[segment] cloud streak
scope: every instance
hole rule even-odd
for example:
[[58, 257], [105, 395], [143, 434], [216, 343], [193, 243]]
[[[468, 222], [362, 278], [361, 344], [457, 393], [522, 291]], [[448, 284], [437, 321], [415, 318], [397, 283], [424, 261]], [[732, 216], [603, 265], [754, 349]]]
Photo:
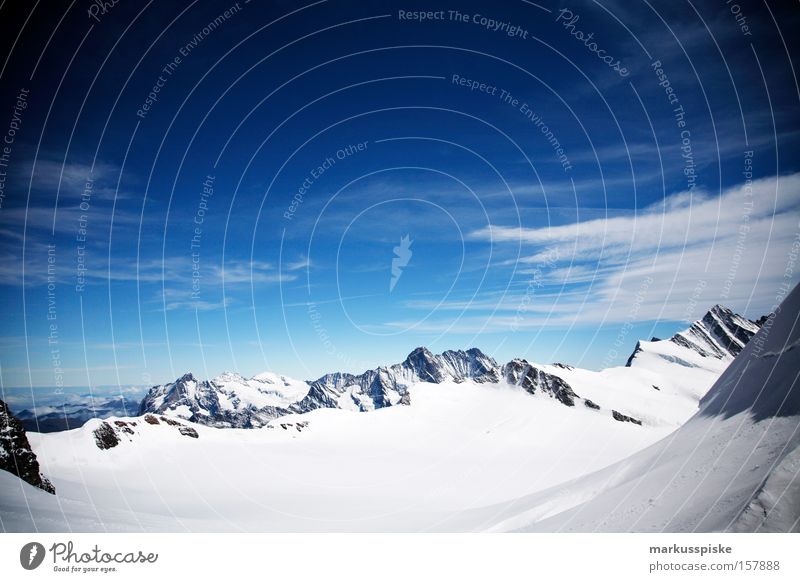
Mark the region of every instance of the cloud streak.
[[[793, 247], [800, 236], [800, 173], [761, 179], [725, 190], [718, 197], [696, 191], [692, 194], [684, 192], [667, 197], [664, 202], [624, 216], [567, 223], [552, 227], [532, 228], [492, 225], [470, 232], [470, 238], [501, 246], [522, 244], [529, 251], [523, 262], [533, 265], [546, 262], [556, 248], [558, 260], [538, 273], [550, 292], [537, 294], [530, 310], [543, 316], [529, 319], [528, 324], [594, 322], [623, 321], [630, 317], [628, 307], [645, 279], [652, 280], [637, 316], [641, 320], [681, 320], [689, 318], [688, 305], [722, 302], [754, 316], [770, 308], [777, 288], [783, 283], [795, 284], [798, 279], [792, 260]], [[583, 290], [565, 295], [551, 292], [558, 287]]]

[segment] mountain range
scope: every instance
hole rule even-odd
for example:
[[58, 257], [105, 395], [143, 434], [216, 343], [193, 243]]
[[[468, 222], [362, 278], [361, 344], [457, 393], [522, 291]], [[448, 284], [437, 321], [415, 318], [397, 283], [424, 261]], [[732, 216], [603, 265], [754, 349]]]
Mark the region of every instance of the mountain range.
[[[364, 411], [411, 403], [410, 385], [419, 382], [453, 382], [506, 383], [521, 386], [531, 394], [542, 393], [568, 406], [577, 404], [595, 408], [599, 404], [570, 384], [576, 375], [593, 375], [589, 370], [581, 371], [565, 364], [539, 365], [518, 358], [501, 365], [478, 349], [449, 350], [437, 355], [420, 346], [402, 362], [356, 374], [341, 372], [330, 373], [312, 381], [302, 381], [269, 372], [248, 378], [229, 371], [210, 380], [199, 380], [190, 371], [172, 382], [150, 388], [140, 400], [121, 394], [114, 397], [72, 393], [60, 401], [38, 397], [36, 405], [23, 406], [15, 413], [27, 431], [52, 432], [77, 428], [93, 418], [123, 417], [148, 413], [163, 414], [219, 428], [259, 428], [282, 416], [307, 412], [319, 408], [335, 408]], [[764, 320], [750, 321], [717, 304], [691, 326], [668, 339], [638, 342], [626, 364], [629, 368], [662, 370], [662, 362], [689, 364], [702, 385], [708, 385], [709, 378], [722, 372], [722, 365], [739, 353]], [[620, 375], [619, 369], [611, 368], [605, 375]], [[689, 362], [696, 355], [703, 360]], [[638, 374], [621, 373], [629, 378]]]
[[[546, 395], [566, 406], [584, 405], [596, 411], [604, 407], [602, 394], [593, 400], [578, 393], [567, 379], [580, 375], [570, 365], [538, 365], [518, 358], [501, 365], [477, 348], [445, 351], [435, 355], [424, 347], [418, 347], [401, 363], [369, 370], [357, 375], [340, 372], [327, 374], [316, 380], [305, 382], [270, 373], [264, 373], [248, 379], [238, 374], [228, 372], [210, 380], [199, 380], [190, 372], [170, 383], [151, 388], [140, 404], [138, 414], [162, 414], [218, 428], [258, 428], [281, 416], [304, 413], [320, 408], [335, 408], [365, 412], [397, 405], [409, 405], [413, 402], [408, 388], [416, 383], [471, 382], [520, 386], [528, 393]], [[759, 329], [759, 324], [737, 315], [723, 306], [716, 305], [687, 329], [664, 341], [638, 342], [625, 367], [637, 369], [637, 373], [619, 371], [611, 374], [629, 381], [648, 368], [661, 370], [661, 363], [675, 364], [697, 371], [690, 377], [705, 386], [709, 385], [707, 371], [717, 375]], [[611, 415], [615, 420], [642, 423], [638, 418], [612, 408]]]

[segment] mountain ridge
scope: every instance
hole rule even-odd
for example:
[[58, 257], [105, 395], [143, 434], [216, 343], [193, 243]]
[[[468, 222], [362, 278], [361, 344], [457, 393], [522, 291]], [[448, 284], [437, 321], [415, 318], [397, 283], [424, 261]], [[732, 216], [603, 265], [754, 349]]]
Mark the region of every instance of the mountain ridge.
[[[419, 382], [439, 384], [447, 382], [503, 383], [519, 387], [532, 395], [546, 395], [566, 406], [573, 406], [582, 399], [586, 407], [599, 410], [604, 403], [581, 397], [563, 376], [574, 370], [572, 366], [559, 363], [551, 366], [536, 365], [520, 357], [501, 365], [476, 347], [465, 350], [446, 350], [436, 355], [425, 347], [417, 347], [400, 363], [374, 368], [359, 374], [332, 372], [311, 381], [299, 381], [273, 373], [263, 373], [247, 379], [237, 373], [227, 372], [209, 380], [199, 380], [189, 371], [174, 382], [152, 387], [140, 403], [139, 415], [150, 413], [172, 415], [185, 420], [222, 428], [260, 428], [279, 417], [307, 412], [320, 408], [337, 408], [365, 412], [392, 406], [411, 405], [410, 387]], [[724, 363], [733, 358], [759, 329], [759, 325], [736, 314], [724, 306], [715, 305], [699, 320], [666, 340], [639, 341], [624, 366], [649, 366], [647, 362], [656, 359], [690, 368], [699, 366], [690, 357], [710, 358]], [[610, 409], [615, 420], [640, 424], [642, 420], [624, 411]]]

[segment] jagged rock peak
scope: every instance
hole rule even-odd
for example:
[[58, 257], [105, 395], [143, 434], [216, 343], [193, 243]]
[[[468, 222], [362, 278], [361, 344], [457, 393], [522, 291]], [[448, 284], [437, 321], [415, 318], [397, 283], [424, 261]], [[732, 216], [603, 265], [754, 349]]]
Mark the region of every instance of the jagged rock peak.
[[[692, 323], [690, 327], [673, 335], [667, 341], [692, 351], [703, 357], [709, 357], [728, 361], [738, 355], [749, 341], [758, 331], [767, 318], [761, 318], [756, 321], [751, 321], [735, 313], [725, 306], [718, 304], [712, 307], [702, 318]], [[650, 342], [642, 341], [637, 342], [635, 347], [625, 365], [630, 367], [640, 354], [654, 344], [663, 340], [653, 338]]]
[[514, 359], [503, 366], [501, 373], [503, 377], [509, 384], [518, 385], [531, 394], [540, 391], [556, 399], [567, 406], [575, 406], [575, 398], [579, 398], [568, 383], [558, 376], [546, 372], [534, 366], [523, 359]]
[[28, 483], [54, 495], [55, 489], [48, 479], [41, 474], [38, 460], [29, 443], [26, 432], [20, 420], [12, 414], [5, 402], [0, 399], [0, 470], [5, 470], [17, 476]]
[[642, 351], [641, 341], [637, 341], [633, 351], [626, 362], [625, 367], [631, 367], [632, 364], [637, 355]]
[[698, 321], [694, 322], [689, 329], [674, 335], [669, 341], [696, 351], [705, 357], [714, 357], [719, 359], [737, 356], [748, 342], [758, 331], [760, 326], [756, 323], [736, 314], [726, 307], [716, 304]]
[[497, 369], [498, 365], [496, 361], [477, 348], [471, 348], [465, 351], [459, 350], [447, 350], [438, 355], [433, 354], [427, 348], [421, 347], [411, 352], [401, 366], [412, 372], [418, 381], [437, 383], [449, 380], [459, 382], [469, 379], [481, 382], [494, 382], [498, 381]]
[[436, 357], [426, 347], [418, 347], [410, 353], [402, 365], [416, 373], [421, 381], [436, 383], [440, 383], [445, 379]]
[[311, 384], [306, 398], [292, 406], [292, 411], [300, 413], [319, 408], [347, 408], [364, 411], [398, 405], [409, 405], [412, 398], [407, 388], [417, 382], [440, 383], [450, 381], [459, 383], [468, 380], [479, 382], [499, 382], [498, 365], [493, 359], [475, 347], [467, 350], [448, 350], [440, 354], [435, 354], [425, 347], [418, 347], [411, 352], [403, 362], [386, 367], [375, 368], [358, 375], [343, 373], [326, 374]]
[[405, 361], [407, 363], [421, 359], [429, 360], [433, 360], [434, 355], [425, 346], [421, 346], [414, 349], [408, 356]]

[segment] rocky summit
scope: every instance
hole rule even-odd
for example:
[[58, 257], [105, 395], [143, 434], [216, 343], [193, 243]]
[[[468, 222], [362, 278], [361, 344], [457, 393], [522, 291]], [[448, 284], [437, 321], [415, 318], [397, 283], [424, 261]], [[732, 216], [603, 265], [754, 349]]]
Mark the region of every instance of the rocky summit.
[[741, 317], [730, 310], [720, 305], [715, 305], [702, 319], [692, 324], [690, 328], [673, 336], [670, 341], [697, 351], [702, 355], [719, 358], [736, 356], [760, 328], [760, 324]]
[[55, 493], [55, 489], [48, 479], [41, 474], [38, 460], [29, 443], [26, 432], [20, 420], [13, 415], [4, 401], [0, 400], [0, 469], [16, 475], [28, 483], [50, 493]]
[[[739, 354], [743, 348], [758, 331], [767, 318], [765, 316], [756, 321], [749, 320], [720, 305], [714, 305], [700, 320], [693, 322], [689, 328], [675, 334], [667, 341], [692, 351], [702, 356], [724, 360], [730, 360]], [[626, 365], [630, 366], [635, 359], [645, 348], [662, 341], [654, 337], [650, 342], [638, 342]]]

